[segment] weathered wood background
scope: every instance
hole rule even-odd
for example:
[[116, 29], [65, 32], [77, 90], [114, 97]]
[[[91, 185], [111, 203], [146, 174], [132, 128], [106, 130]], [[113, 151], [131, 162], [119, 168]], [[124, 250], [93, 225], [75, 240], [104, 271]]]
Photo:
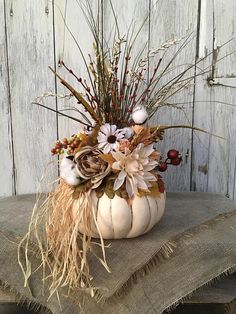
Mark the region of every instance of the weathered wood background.
[[[213, 133], [223, 136], [226, 140], [221, 140], [215, 137], [186, 130], [167, 131], [165, 139], [160, 148], [164, 154], [169, 148], [177, 148], [183, 153], [183, 164], [179, 167], [170, 169], [165, 175], [168, 190], [193, 190], [223, 193], [231, 198], [236, 198], [236, 109], [235, 105], [236, 67], [235, 40], [220, 49], [217, 48], [234, 37], [236, 33], [236, 0], [112, 0], [119, 21], [121, 33], [125, 34], [132, 20], [136, 19], [137, 28], [145, 17], [148, 17], [136, 44], [140, 46], [147, 41], [149, 49], [157, 47], [166, 40], [175, 37], [180, 38], [193, 32], [193, 39], [177, 58], [174, 64], [187, 64], [196, 63], [192, 73], [200, 68], [212, 70], [196, 78], [193, 85], [174, 99], [183, 105], [183, 110], [168, 109], [159, 113], [154, 119], [160, 123], [183, 123], [201, 127]], [[61, 58], [82, 77], [86, 72], [75, 42], [68, 30], [71, 31], [87, 56], [91, 49], [92, 37], [78, 3], [82, 0], [0, 0], [0, 177], [0, 196], [35, 192], [45, 166], [51, 159], [50, 150], [56, 138], [70, 135], [78, 129], [78, 125], [41, 108], [31, 105], [31, 101], [46, 91], [63, 95], [66, 92], [49, 71], [48, 65], [55, 67], [57, 71], [67, 78], [65, 71], [59, 67], [58, 62]], [[99, 14], [102, 23], [104, 36], [108, 38], [114, 24], [108, 0], [90, 0], [94, 14]], [[47, 97], [46, 103], [49, 107], [62, 109], [69, 104], [61, 98]], [[50, 169], [51, 179], [57, 175], [56, 162]], [[199, 63], [200, 59], [211, 51], [215, 51], [207, 59]], [[68, 102], [73, 105], [73, 99]], [[174, 53], [173, 48], [169, 53]]]

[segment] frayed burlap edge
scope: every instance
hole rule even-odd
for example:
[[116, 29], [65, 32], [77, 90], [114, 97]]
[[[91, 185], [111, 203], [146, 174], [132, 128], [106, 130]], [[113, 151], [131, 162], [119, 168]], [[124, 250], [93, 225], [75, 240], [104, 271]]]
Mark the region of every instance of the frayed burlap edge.
[[[152, 272], [153, 268], [158, 267], [159, 264], [162, 263], [173, 255], [178, 244], [185, 243], [183, 242], [192, 237], [199, 232], [219, 222], [236, 214], [236, 209], [229, 212], [220, 214], [214, 218], [207, 221], [197, 226], [193, 227], [174, 237], [169, 241], [163, 244], [155, 255], [151, 257], [147, 263], [134, 271], [134, 272], [127, 280], [124, 284], [120, 286], [114, 294], [108, 297], [104, 296], [99, 290], [96, 290], [94, 297], [98, 303], [105, 304], [107, 300], [113, 297], [121, 297], [125, 295], [132, 287], [139, 280], [146, 275]], [[176, 305], [171, 305], [166, 308], [170, 308], [170, 310], [178, 305], [185, 298], [190, 298], [194, 291], [180, 299], [181, 300], [176, 301]], [[225, 276], [227, 275], [229, 270], [227, 268], [225, 271], [217, 276], [217, 278], [224, 275]], [[236, 265], [229, 268], [233, 268], [232, 274], [236, 269]], [[215, 277], [206, 284], [210, 284], [212, 280], [214, 284]]]
[[1, 281], [0, 282], [0, 289], [3, 291], [14, 295], [14, 301], [11, 303], [15, 303], [18, 305], [22, 305], [26, 306], [27, 309], [33, 311], [37, 313], [44, 314], [52, 314], [52, 312], [43, 304], [38, 301], [39, 300], [35, 301], [23, 295], [13, 288], [12, 287], [9, 283]]
[[203, 289], [206, 287], [210, 287], [211, 286], [222, 279], [236, 272], [236, 264], [226, 269], [215, 277], [209, 280], [197, 287], [192, 291], [184, 296], [180, 298], [173, 303], [166, 307], [166, 308], [164, 311], [164, 313], [168, 313], [175, 309], [177, 306], [183, 303], [188, 300], [190, 300], [194, 293]]

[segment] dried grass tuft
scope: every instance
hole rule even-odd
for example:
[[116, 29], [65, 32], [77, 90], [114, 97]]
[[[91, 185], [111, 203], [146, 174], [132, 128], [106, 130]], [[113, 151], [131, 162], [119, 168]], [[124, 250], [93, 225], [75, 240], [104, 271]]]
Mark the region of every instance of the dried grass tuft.
[[[102, 258], [96, 257], [109, 272], [109, 269], [106, 262], [104, 242], [97, 224], [93, 206], [91, 199], [90, 192], [84, 192], [80, 194], [79, 208], [73, 211], [74, 204], [78, 205], [78, 201], [73, 198], [74, 188], [61, 181], [57, 188], [47, 196], [46, 200], [42, 201], [39, 195], [34, 207], [28, 232], [19, 244], [18, 251], [18, 260], [23, 272], [25, 279], [25, 286], [28, 286], [28, 280], [35, 270], [31, 270], [30, 253], [37, 242], [37, 255], [39, 255], [41, 260], [40, 266], [37, 270], [42, 269], [43, 275], [43, 282], [49, 281], [49, 298], [55, 293], [57, 294], [61, 287], [67, 287], [68, 293], [75, 288], [86, 290], [93, 297], [95, 292], [91, 282], [92, 278], [90, 274], [89, 264], [87, 259], [90, 252], [96, 256], [92, 250], [92, 246], [91, 237], [86, 235], [90, 233], [92, 224], [97, 228], [97, 232], [100, 236], [100, 244], [103, 256]], [[81, 223], [84, 228], [85, 234], [81, 234], [78, 230]], [[20, 254], [23, 248], [24, 255]]]

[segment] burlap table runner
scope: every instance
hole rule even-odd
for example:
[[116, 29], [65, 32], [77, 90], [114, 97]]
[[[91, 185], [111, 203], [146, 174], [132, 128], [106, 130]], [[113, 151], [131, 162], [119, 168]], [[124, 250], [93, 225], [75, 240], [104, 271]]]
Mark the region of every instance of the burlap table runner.
[[42, 288], [41, 273], [35, 273], [30, 281], [30, 285], [33, 295], [31, 295], [28, 289], [23, 287], [23, 277], [17, 263], [16, 244], [18, 236], [26, 232], [34, 200], [34, 195], [19, 196], [0, 200], [0, 229], [1, 233], [0, 242], [0, 279], [2, 283], [8, 286], [21, 297], [25, 297], [30, 302], [43, 304], [54, 313], [79, 313], [79, 307], [75, 304], [80, 302], [80, 309], [86, 313], [160, 313], [190, 294], [200, 287], [223, 274], [234, 271], [236, 266], [236, 204], [222, 196], [205, 193], [183, 192], [167, 193], [167, 202], [165, 215], [159, 224], [148, 234], [138, 238], [126, 240], [106, 241], [112, 245], [107, 251], [107, 260], [112, 273], [107, 273], [96, 260], [90, 260], [94, 286], [98, 287], [96, 298], [92, 299], [88, 296], [76, 291], [70, 298], [63, 297], [63, 290], [60, 299], [60, 307], [55, 296], [46, 303], [47, 295], [42, 296]]

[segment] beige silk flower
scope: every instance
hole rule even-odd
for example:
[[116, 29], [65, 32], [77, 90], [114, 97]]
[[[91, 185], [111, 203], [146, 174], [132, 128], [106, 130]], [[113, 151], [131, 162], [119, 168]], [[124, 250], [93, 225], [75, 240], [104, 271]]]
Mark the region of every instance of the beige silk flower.
[[93, 189], [97, 188], [101, 183], [104, 177], [106, 177], [109, 173], [111, 169], [109, 163], [98, 156], [102, 154], [102, 152], [100, 149], [96, 149], [90, 146], [86, 146], [80, 149], [80, 151], [76, 153], [74, 160], [76, 164], [76, 169], [78, 173], [79, 177], [85, 180], [91, 180], [92, 186]]
[[125, 182], [126, 186], [126, 190], [129, 196], [132, 197], [138, 193], [138, 189], [147, 190], [152, 186], [151, 182], [157, 181], [156, 177], [149, 171], [153, 170], [158, 164], [158, 162], [149, 158], [149, 157], [154, 151], [153, 144], [146, 146], [141, 142], [131, 153], [129, 149], [125, 149], [124, 153], [119, 151], [115, 152], [112, 152], [112, 156], [116, 161], [112, 165], [112, 169], [119, 171], [118, 177], [116, 179], [114, 183], [114, 190], [118, 190]]

